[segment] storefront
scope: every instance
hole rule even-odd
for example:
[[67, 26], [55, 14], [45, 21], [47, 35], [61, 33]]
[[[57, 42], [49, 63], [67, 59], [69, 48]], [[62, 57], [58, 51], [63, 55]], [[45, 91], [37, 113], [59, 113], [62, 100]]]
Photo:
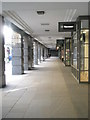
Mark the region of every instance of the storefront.
[[72, 58], [71, 56], [72, 60], [71, 63], [72, 73], [76, 79], [77, 79], [79, 83], [86, 83], [90, 82], [89, 77], [90, 72], [89, 69], [89, 56], [90, 58], [89, 53], [90, 46], [89, 43], [90, 45], [89, 40], [89, 16], [80, 16], [77, 18], [76, 25], [76, 32], [73, 32], [72, 37]]
[[65, 38], [64, 49], [65, 52], [64, 53], [65, 58], [64, 56], [65, 60], [64, 59], [65, 66], [71, 66], [71, 38]]

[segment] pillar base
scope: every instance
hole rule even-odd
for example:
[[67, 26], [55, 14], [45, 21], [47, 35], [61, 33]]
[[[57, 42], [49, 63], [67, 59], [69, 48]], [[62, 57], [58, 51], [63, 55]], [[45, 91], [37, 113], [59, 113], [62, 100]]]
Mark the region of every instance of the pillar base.
[[24, 74], [24, 71], [22, 70], [22, 66], [13, 66], [12, 69], [12, 75], [20, 75]]
[[1, 76], [0, 77], [0, 88], [4, 88], [6, 86], [5, 75]]

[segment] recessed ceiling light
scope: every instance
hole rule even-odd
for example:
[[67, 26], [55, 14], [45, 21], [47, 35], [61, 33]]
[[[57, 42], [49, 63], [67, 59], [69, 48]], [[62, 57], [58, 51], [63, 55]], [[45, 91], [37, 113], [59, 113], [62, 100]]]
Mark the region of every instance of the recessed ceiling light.
[[45, 32], [49, 32], [51, 30], [45, 30]]
[[45, 11], [37, 11], [37, 14], [40, 15], [44, 15], [45, 13]]
[[41, 25], [44, 25], [42, 26], [47, 25], [51, 25], [48, 23], [41, 23]]

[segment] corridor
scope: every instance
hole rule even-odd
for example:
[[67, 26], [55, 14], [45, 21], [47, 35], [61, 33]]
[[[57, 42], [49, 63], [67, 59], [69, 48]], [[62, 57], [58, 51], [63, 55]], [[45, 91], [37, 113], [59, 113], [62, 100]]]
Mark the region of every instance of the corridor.
[[71, 67], [65, 67], [63, 63], [57, 58], [56, 57], [52, 57], [45, 60], [45, 61], [38, 65], [30, 71], [26, 71], [25, 74], [16, 76], [17, 75], [12, 76], [8, 76], [9, 78], [7, 82], [7, 87], [3, 88], [2, 95], [3, 93], [3, 98], [2, 102], [3, 102], [2, 106], [3, 112], [2, 111], [3, 117], [4, 118], [51, 118], [87, 118], [88, 116], [88, 85], [86, 84], [78, 84], [78, 83], [74, 78], [71, 73]]

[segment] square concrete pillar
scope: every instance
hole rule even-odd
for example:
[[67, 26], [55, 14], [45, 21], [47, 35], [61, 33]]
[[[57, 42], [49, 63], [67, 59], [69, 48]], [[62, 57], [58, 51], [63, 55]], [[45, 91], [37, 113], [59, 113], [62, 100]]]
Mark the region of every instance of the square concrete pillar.
[[24, 37], [24, 43], [23, 41], [24, 47], [23, 45], [24, 58], [24, 70], [28, 70], [29, 66], [28, 59], [28, 37]]
[[[17, 37], [18, 41], [21, 41], [12, 45], [12, 74], [15, 75], [20, 75], [24, 73], [24, 65], [23, 52], [23, 37], [19, 38], [18, 39]], [[15, 41], [15, 40], [16, 39], [12, 40]]]
[[44, 48], [44, 58], [45, 60], [47, 58], [47, 54], [45, 46]]
[[48, 48], [46, 48], [46, 53], [48, 59]]
[[41, 63], [41, 44], [38, 43], [38, 62]]
[[41, 61], [44, 61], [44, 49], [42, 45], [41, 46]]
[[38, 42], [36, 41], [34, 41], [33, 46], [33, 51], [34, 57], [33, 55], [34, 59], [34, 65], [38, 65]]
[[43, 61], [43, 53], [42, 44], [41, 47], [41, 61]]
[[5, 60], [4, 62], [5, 55], [4, 46], [4, 42], [3, 29], [4, 23], [4, 19], [0, 14], [0, 29], [1, 27], [0, 34], [0, 87], [2, 87], [6, 86], [5, 76], [4, 71], [5, 73]]
[[33, 60], [33, 38], [31, 37], [29, 37], [28, 44], [28, 56], [29, 68], [30, 69], [34, 66], [33, 63], [34, 65]]

